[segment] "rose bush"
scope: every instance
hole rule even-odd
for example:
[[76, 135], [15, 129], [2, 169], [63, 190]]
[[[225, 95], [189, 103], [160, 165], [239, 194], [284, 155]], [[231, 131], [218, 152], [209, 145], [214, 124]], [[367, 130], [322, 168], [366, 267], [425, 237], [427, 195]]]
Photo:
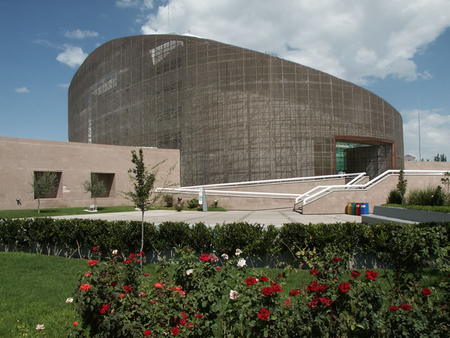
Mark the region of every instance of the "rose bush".
[[[239, 249], [219, 254], [196, 254], [190, 247], [176, 248], [177, 257], [170, 262], [163, 261], [159, 264], [157, 284], [139, 273], [139, 263], [142, 253], [132, 254], [124, 261], [115, 254], [101, 260], [99, 251], [87, 264], [88, 271], [80, 275], [80, 284], [75, 292], [73, 305], [77, 306], [80, 318], [76, 318], [77, 325], [70, 323], [72, 337], [383, 337], [387, 336], [444, 337], [450, 333], [448, 267], [444, 266], [441, 272], [446, 274], [439, 287], [422, 287], [418, 279], [407, 287], [391, 284], [390, 290], [382, 287], [382, 281], [393, 277], [368, 269], [362, 272], [349, 268], [349, 258], [336, 253], [331, 247], [325, 247], [320, 253], [316, 250], [300, 250], [296, 255], [299, 266], [307, 265], [314, 280], [292, 289], [286, 289], [286, 279], [293, 270], [293, 266], [286, 266], [282, 273], [273, 278], [265, 274], [265, 270], [250, 268], [246, 265], [246, 253]], [[88, 264], [95, 259], [97, 264]]]

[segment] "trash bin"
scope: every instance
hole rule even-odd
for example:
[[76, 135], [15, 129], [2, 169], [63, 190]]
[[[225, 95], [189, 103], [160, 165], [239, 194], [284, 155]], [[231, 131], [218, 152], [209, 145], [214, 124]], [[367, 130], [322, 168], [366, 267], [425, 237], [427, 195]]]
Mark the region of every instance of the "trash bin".
[[369, 203], [361, 203], [360, 210], [360, 214], [363, 215], [368, 215], [369, 213]]
[[349, 214], [350, 216], [351, 212], [351, 202], [348, 202], [346, 207], [345, 210], [345, 214]]
[[361, 215], [361, 203], [356, 203], [356, 215], [359, 216]]
[[351, 215], [356, 215], [356, 203], [351, 203]]

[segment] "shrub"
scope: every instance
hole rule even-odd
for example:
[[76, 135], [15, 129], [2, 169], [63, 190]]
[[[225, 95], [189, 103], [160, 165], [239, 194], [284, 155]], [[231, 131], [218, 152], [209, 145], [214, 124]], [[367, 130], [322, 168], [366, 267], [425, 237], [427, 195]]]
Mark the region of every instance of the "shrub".
[[[148, 278], [139, 274], [139, 261], [141, 254], [132, 254], [122, 263], [115, 254], [105, 262], [99, 262], [100, 258], [88, 262], [90, 271], [80, 276], [80, 281], [74, 297], [81, 318], [80, 325], [72, 326], [71, 337], [162, 337], [169, 336], [196, 337], [359, 337], [441, 337], [448, 336], [450, 321], [448, 306], [449, 294], [448, 281], [444, 279], [439, 290], [433, 287], [423, 288], [417, 280], [408, 281], [403, 289], [409, 292], [398, 293], [389, 288], [393, 283], [380, 284], [387, 275], [368, 269], [361, 272], [350, 268], [348, 260], [336, 255], [332, 246], [320, 252], [314, 249], [306, 250], [299, 260], [299, 266], [307, 262], [311, 267], [310, 273], [314, 279], [304, 286], [299, 280], [296, 289], [286, 288], [286, 279], [292, 270], [288, 265], [276, 278], [267, 277], [264, 270], [247, 268], [245, 253], [238, 249], [232, 255], [196, 254], [191, 248], [176, 249], [177, 256], [170, 264], [160, 263], [157, 284], [150, 283]], [[173, 266], [173, 276], [169, 279], [168, 266]], [[395, 281], [400, 284], [406, 281]]]
[[172, 207], [173, 205], [174, 199], [173, 195], [172, 195], [166, 194], [168, 195], [163, 195], [163, 199], [166, 204], [166, 207]]
[[389, 192], [389, 194], [386, 203], [391, 204], [402, 204], [402, 197], [400, 193], [397, 189], [394, 189]]
[[198, 199], [194, 198], [190, 200], [188, 200], [188, 208], [191, 209], [197, 208], [198, 204]]
[[444, 206], [446, 202], [446, 197], [444, 191], [443, 193], [442, 188], [441, 186], [437, 186], [433, 195], [432, 194], [431, 202], [431, 206]]
[[427, 187], [426, 189], [411, 189], [406, 198], [408, 206], [409, 205], [416, 205], [427, 206], [432, 205], [432, 196], [434, 195], [435, 189], [431, 187]]

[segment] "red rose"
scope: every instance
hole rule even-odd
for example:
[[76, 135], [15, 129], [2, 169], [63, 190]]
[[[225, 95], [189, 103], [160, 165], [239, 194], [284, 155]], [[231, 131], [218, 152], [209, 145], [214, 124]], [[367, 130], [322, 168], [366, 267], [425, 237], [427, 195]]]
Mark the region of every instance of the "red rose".
[[132, 262], [133, 261], [129, 259], [124, 261], [123, 260], [123, 264], [131, 264]]
[[332, 300], [326, 297], [320, 297], [319, 300], [328, 307], [329, 307], [331, 302], [332, 302]]
[[133, 289], [129, 286], [123, 286], [123, 289], [127, 292], [131, 291]]
[[220, 266], [216, 266], [217, 271], [220, 272], [221, 272], [221, 267]]
[[315, 292], [322, 293], [320, 292], [325, 292], [328, 288], [329, 286], [325, 284], [323, 284], [319, 285], [317, 279], [316, 281], [310, 282], [307, 288], [310, 292], [310, 293]]
[[86, 283], [87, 284], [84, 284], [79, 287], [80, 289], [80, 290], [84, 291], [88, 291], [89, 290], [91, 286], [90, 285]]
[[366, 277], [372, 280], [377, 281], [376, 277], [378, 276], [378, 272], [370, 271], [372, 270], [367, 270], [366, 273]]
[[351, 273], [351, 277], [354, 278], [356, 278], [360, 276], [361, 274], [361, 273], [355, 270], [354, 269]]
[[149, 337], [147, 336], [151, 335], [151, 331], [150, 330], [146, 330], [144, 333], [144, 337]]
[[96, 260], [90, 260], [89, 262], [88, 260], [88, 265], [92, 267], [93, 266], [98, 264], [98, 261]]
[[282, 290], [280, 285], [275, 285], [273, 286], [272, 287], [272, 291], [276, 293], [279, 293], [283, 291], [283, 288]]
[[263, 287], [261, 291], [261, 293], [265, 295], [266, 297], [272, 294], [273, 292], [273, 291], [272, 287]]
[[196, 313], [195, 316], [200, 319], [201, 318], [203, 317], [202, 314], [198, 313]]
[[333, 260], [333, 262], [337, 262], [341, 260], [340, 257], [335, 257], [331, 260]]
[[93, 252], [97, 252], [98, 248], [96, 245], [94, 248], [93, 246]]
[[350, 283], [348, 282], [344, 282], [340, 284], [338, 288], [341, 293], [347, 293], [350, 289]]
[[295, 290], [291, 290], [289, 293], [289, 296], [295, 296], [299, 294], [299, 289], [293, 289]]
[[144, 277], [148, 277], [150, 275], [148, 273], [144, 273]]
[[426, 297], [430, 295], [432, 294], [430, 293], [432, 293], [430, 289], [426, 288], [427, 289], [423, 289], [421, 292], [422, 295]]
[[104, 314], [112, 307], [108, 304], [104, 304], [103, 303], [102, 308], [103, 309], [99, 310], [99, 313]]
[[410, 305], [406, 304], [402, 304], [401, 307], [402, 310], [412, 311], [412, 309]]
[[291, 302], [290, 304], [291, 299], [290, 298], [282, 304], [285, 306], [292, 306]]
[[390, 306], [389, 309], [390, 311], [394, 311], [394, 312], [399, 310], [399, 307], [395, 306]]
[[192, 322], [188, 322], [190, 323], [185, 327], [190, 330], [193, 328], [194, 324]]
[[258, 314], [257, 315], [261, 320], [266, 321], [270, 315], [270, 312], [264, 308], [261, 308]]
[[178, 336], [178, 335], [180, 331], [177, 327], [173, 327], [171, 331], [173, 337], [174, 335], [175, 337]]
[[244, 282], [246, 283], [246, 287], [247, 286], [253, 285], [258, 283], [257, 282], [256, 278], [252, 277], [248, 277], [250, 278], [244, 280]]
[[75, 321], [71, 324], [74, 326], [77, 326], [78, 324], [79, 323]]
[[312, 275], [316, 275], [320, 272], [316, 269], [312, 269], [311, 271], [310, 269], [310, 274]]
[[154, 286], [155, 288], [156, 289], [164, 287], [164, 284], [163, 284], [159, 282], [157, 282], [157, 284], [156, 282]]
[[265, 276], [261, 276], [259, 279], [260, 282], [267, 282], [269, 280], [268, 277]]
[[210, 256], [206, 254], [202, 254], [199, 258], [201, 261], [208, 262], [210, 260]]
[[314, 299], [310, 302], [308, 304], [311, 308], [312, 309], [314, 310], [317, 306], [318, 305], [319, 297], [316, 295]]

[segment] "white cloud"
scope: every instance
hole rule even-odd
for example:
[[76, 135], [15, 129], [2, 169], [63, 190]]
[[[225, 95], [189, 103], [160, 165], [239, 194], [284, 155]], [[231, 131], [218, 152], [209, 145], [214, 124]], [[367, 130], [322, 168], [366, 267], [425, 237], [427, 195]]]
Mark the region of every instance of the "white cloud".
[[403, 119], [404, 149], [405, 155], [410, 154], [419, 159], [419, 118], [420, 120], [420, 136], [421, 156], [423, 159], [433, 161], [434, 156], [438, 154], [443, 154], [450, 155], [448, 146], [450, 143], [450, 115], [446, 115], [443, 110], [439, 109], [429, 110], [407, 110], [401, 111]]
[[118, 0], [117, 2], [116, 0], [116, 4], [119, 8], [136, 7], [140, 5], [140, 0]]
[[74, 68], [82, 64], [82, 63], [86, 58], [88, 55], [84, 53], [81, 47], [66, 44], [64, 45], [63, 46], [64, 52], [60, 53], [56, 58], [58, 61], [71, 67], [72, 68]]
[[98, 37], [99, 34], [97, 32], [86, 30], [83, 31], [79, 29], [71, 31], [66, 31], [64, 35], [69, 38], [78, 39], [82, 39], [86, 37]]
[[65, 83], [63, 84], [58, 84], [58, 87], [66, 89], [69, 88], [70, 84], [71, 83]]
[[[365, 84], [370, 77], [384, 78], [390, 75], [410, 81], [420, 78], [429, 78], [430, 74], [423, 70], [418, 70], [413, 58], [417, 53], [422, 51], [440, 35], [450, 24], [450, 0], [413, 0], [403, 1], [381, 0], [376, 1], [342, 0], [301, 1], [279, 0], [275, 4], [271, 1], [216, 0], [212, 1], [184, 0], [170, 0], [168, 4], [159, 7], [155, 14], [149, 15], [141, 30], [145, 34], [174, 32], [185, 33], [189, 31], [195, 35], [263, 52], [267, 51], [276, 55], [360, 84]], [[131, 0], [124, 0], [116, 2], [129, 6], [138, 2]]]
[[153, 2], [153, 0], [117, 0], [116, 2], [116, 6], [120, 8], [134, 8], [139, 7], [141, 11], [145, 11], [146, 10], [151, 9], [154, 7]]
[[27, 87], [19, 87], [21, 88], [16, 88], [15, 91], [17, 93], [29, 93], [29, 89], [28, 91]]

